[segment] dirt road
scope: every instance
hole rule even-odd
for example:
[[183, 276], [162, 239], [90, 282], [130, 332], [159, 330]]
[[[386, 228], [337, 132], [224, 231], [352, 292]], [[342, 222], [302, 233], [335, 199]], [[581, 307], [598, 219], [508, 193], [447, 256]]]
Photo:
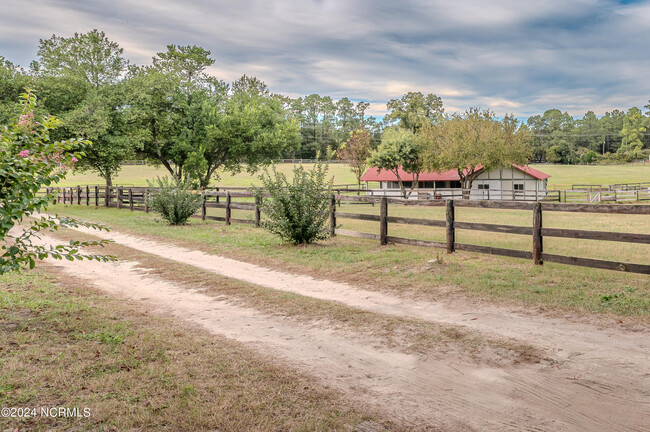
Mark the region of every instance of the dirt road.
[[[135, 300], [159, 312], [193, 322], [212, 332], [255, 346], [261, 351], [301, 369], [358, 401], [379, 409], [413, 430], [612, 431], [650, 431], [650, 333], [646, 330], [635, 332], [531, 315], [493, 307], [473, 310], [475, 305], [418, 302], [344, 284], [274, 271], [246, 263], [118, 233], [100, 233], [125, 246], [229, 277], [277, 290], [288, 291], [378, 313], [466, 326], [491, 336], [513, 337], [544, 349], [556, 362], [502, 367], [490, 367], [460, 361], [452, 355], [442, 355], [434, 359], [377, 348], [363, 339], [288, 319], [268, 316], [256, 310], [235, 305], [230, 299], [212, 297], [138, 270], [134, 261], [107, 264], [55, 262], [61, 269], [110, 294]], [[80, 230], [98, 236], [99, 232]]]

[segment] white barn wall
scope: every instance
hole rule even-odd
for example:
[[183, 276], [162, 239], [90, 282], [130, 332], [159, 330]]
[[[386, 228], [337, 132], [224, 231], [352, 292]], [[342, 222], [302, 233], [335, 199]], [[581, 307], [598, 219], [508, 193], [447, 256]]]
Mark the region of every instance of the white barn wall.
[[[469, 199], [512, 200], [529, 200], [540, 199], [546, 196], [546, 189], [547, 179], [539, 180], [532, 176], [515, 168], [504, 168], [481, 173], [473, 183]], [[373, 192], [375, 193], [388, 196], [401, 196], [397, 181], [381, 181], [379, 185], [380, 189]], [[435, 191], [442, 193], [444, 197], [460, 197], [461, 188], [451, 188], [451, 182], [445, 181], [445, 188], [437, 187]], [[411, 199], [425, 196], [430, 199], [434, 198], [434, 189], [429, 188], [421, 189], [415, 188]], [[514, 184], [522, 184], [526, 196], [522, 193], [518, 195], [514, 188]], [[479, 185], [489, 185], [489, 190], [479, 189]]]
[[[479, 185], [489, 185], [489, 190], [494, 191], [489, 194], [490, 199], [512, 199], [512, 191], [514, 191], [515, 184], [522, 184], [524, 192], [542, 192], [546, 190], [546, 180], [539, 180], [532, 176], [515, 168], [505, 168], [481, 173], [473, 183], [472, 186], [471, 199], [486, 199], [488, 192], [483, 189], [479, 189]], [[502, 196], [501, 191], [505, 191], [506, 196]], [[546, 194], [540, 194], [541, 197]], [[517, 199], [515, 192], [515, 199]]]

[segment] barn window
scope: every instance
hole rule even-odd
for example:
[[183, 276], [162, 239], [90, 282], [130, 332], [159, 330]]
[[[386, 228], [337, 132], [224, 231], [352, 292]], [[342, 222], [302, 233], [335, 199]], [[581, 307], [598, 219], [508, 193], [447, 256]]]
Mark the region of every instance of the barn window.
[[479, 190], [485, 190], [490, 189], [490, 185], [488, 184], [479, 184], [478, 187]]
[[450, 183], [450, 187], [453, 188], [461, 188], [462, 186], [460, 181], [451, 181]]
[[523, 191], [524, 189], [524, 184], [520, 183], [515, 183], [514, 186], [514, 190], [517, 191]]

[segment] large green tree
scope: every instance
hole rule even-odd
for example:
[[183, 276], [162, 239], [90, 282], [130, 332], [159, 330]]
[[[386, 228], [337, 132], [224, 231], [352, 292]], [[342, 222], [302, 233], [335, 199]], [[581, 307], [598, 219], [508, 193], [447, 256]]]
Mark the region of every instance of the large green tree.
[[116, 42], [109, 40], [104, 32], [95, 29], [85, 33], [76, 33], [71, 37], [62, 37], [54, 35], [48, 39], [41, 39], [38, 54], [38, 60], [32, 63], [31, 67], [34, 71], [56, 76], [72, 76], [79, 77], [97, 89], [103, 85], [117, 83], [127, 66], [128, 62], [123, 56], [123, 50]]
[[481, 172], [508, 167], [514, 164], [525, 165], [531, 157], [531, 150], [528, 144], [528, 132], [518, 127], [518, 123], [514, 117], [506, 116], [501, 120], [496, 119], [491, 111], [478, 108], [471, 108], [460, 114], [454, 114], [435, 124], [427, 125], [420, 131], [419, 138], [422, 142], [424, 167], [429, 170], [438, 171], [452, 169], [457, 171], [463, 188], [468, 195], [474, 181]]
[[634, 157], [637, 157], [644, 146], [642, 139], [643, 134], [646, 132], [646, 119], [639, 108], [634, 107], [629, 109], [624, 118], [623, 127], [621, 130], [622, 141], [621, 146], [618, 150], [619, 153], [631, 152]]
[[576, 127], [576, 123], [572, 116], [566, 112], [562, 112], [558, 109], [549, 109], [541, 115], [529, 117], [526, 123], [534, 138], [530, 140], [536, 161], [545, 161], [553, 163], [572, 163], [576, 161], [575, 155]]
[[38, 79], [36, 88], [43, 97], [45, 108], [62, 119], [64, 125], [57, 133], [57, 137], [79, 136], [91, 141], [92, 145], [86, 149], [86, 156], [75, 168], [81, 171], [90, 170], [98, 172], [108, 186], [112, 185], [113, 179], [120, 169], [122, 162], [133, 154], [132, 142], [125, 131], [123, 114], [125, 102], [125, 93], [120, 79], [125, 72], [128, 62], [123, 55], [123, 49], [115, 42], [110, 40], [103, 31], [93, 30], [87, 33], [76, 33], [71, 37], [62, 37], [54, 35], [49, 39], [41, 40], [38, 52], [38, 60], [32, 63], [32, 70]]
[[[369, 165], [378, 169], [384, 169], [393, 173], [396, 177], [403, 196], [409, 196], [417, 185], [420, 173], [423, 169], [423, 165], [421, 141], [417, 137], [411, 130], [397, 127], [389, 127], [384, 131], [381, 142], [377, 149], [373, 151], [367, 161]], [[409, 190], [407, 193], [402, 176], [402, 171], [412, 176], [413, 180]]]
[[[350, 133], [363, 125], [369, 130], [376, 131], [376, 119], [364, 116], [369, 104], [362, 101], [355, 103], [345, 96], [334, 102], [330, 96], [321, 96], [317, 94], [313, 94], [292, 100], [290, 104], [291, 113], [300, 123], [301, 142], [299, 156], [311, 158], [317, 154], [328, 155], [327, 148], [338, 149], [348, 138]], [[373, 133], [373, 138], [378, 139]]]
[[128, 105], [127, 114], [130, 126], [130, 131], [137, 143], [137, 149], [146, 157], [164, 166], [174, 178], [182, 178], [187, 174], [185, 170], [189, 162], [194, 166], [193, 171], [198, 172], [197, 152], [206, 139], [206, 108], [226, 99], [227, 85], [206, 73], [205, 69], [215, 62], [210, 57], [210, 52], [195, 46], [180, 47], [169, 44], [167, 51], [158, 53], [153, 60], [153, 66], [130, 67], [128, 78]]
[[226, 99], [222, 100], [213, 100], [205, 105], [205, 139], [201, 141], [191, 156], [191, 162], [188, 167], [194, 177], [199, 180], [200, 185], [206, 187], [219, 170], [226, 170], [234, 174], [244, 169], [251, 173], [256, 172], [261, 165], [265, 165], [298, 147], [299, 143], [299, 127], [298, 122], [289, 117], [282, 98], [271, 93], [263, 82], [253, 77], [243, 76], [233, 83]]
[[409, 92], [398, 99], [392, 99], [386, 104], [389, 112], [385, 119], [393, 123], [397, 122], [400, 127], [416, 133], [426, 124], [433, 124], [442, 118], [444, 111], [442, 99], [434, 94], [429, 94], [425, 95], [420, 92]]

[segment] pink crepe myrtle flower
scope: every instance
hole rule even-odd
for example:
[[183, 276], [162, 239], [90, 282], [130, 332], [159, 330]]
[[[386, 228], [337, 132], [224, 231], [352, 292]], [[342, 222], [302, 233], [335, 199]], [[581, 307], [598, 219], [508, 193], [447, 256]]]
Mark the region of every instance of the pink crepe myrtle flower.
[[24, 150], [18, 153], [18, 155], [19, 157], [24, 158], [28, 156], [29, 156], [29, 150]]
[[29, 113], [21, 115], [19, 118], [19, 120], [18, 125], [23, 126], [27, 124], [32, 121], [34, 117], [34, 113], [33, 112], [29, 112]]
[[76, 163], [74, 162], [78, 162], [78, 159], [77, 158], [73, 156], [71, 159], [71, 162]]

